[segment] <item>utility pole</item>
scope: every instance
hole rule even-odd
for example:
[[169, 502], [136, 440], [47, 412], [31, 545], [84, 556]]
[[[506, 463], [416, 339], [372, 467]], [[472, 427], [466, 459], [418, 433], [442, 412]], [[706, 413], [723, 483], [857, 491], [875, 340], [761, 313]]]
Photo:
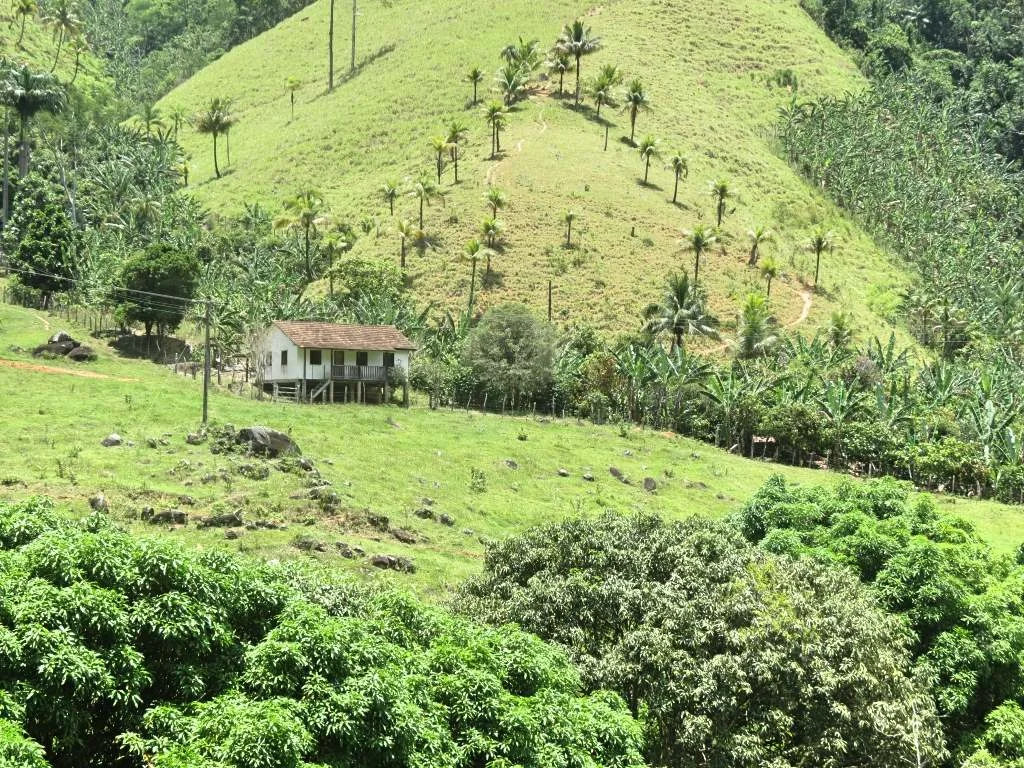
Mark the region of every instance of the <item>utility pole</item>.
[[552, 320], [552, 282], [550, 279], [548, 282], [548, 292], [547, 313], [547, 317], [549, 324]]
[[356, 42], [357, 20], [357, 0], [352, 0], [352, 25], [351, 48], [351, 57], [350, 68], [353, 73], [356, 67]]
[[208, 393], [210, 384], [211, 370], [210, 338], [211, 316], [211, 303], [208, 298], [205, 302], [204, 325], [205, 326], [204, 333], [205, 338], [204, 347], [204, 368], [203, 391], [202, 422], [205, 426], [208, 422]]
[[328, 91], [332, 92], [334, 88], [334, 54], [335, 0], [330, 0], [329, 11], [328, 57], [329, 62], [328, 85]]

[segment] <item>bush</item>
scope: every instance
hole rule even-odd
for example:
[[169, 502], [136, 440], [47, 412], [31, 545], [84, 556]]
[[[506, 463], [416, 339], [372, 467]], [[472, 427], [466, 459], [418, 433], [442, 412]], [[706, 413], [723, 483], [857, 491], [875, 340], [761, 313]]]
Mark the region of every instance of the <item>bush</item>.
[[509, 398], [513, 407], [525, 397], [542, 395], [550, 385], [555, 352], [555, 335], [551, 326], [535, 317], [525, 305], [506, 304], [488, 310], [480, 322], [468, 336], [463, 355], [465, 365], [471, 369], [477, 383], [492, 394]]

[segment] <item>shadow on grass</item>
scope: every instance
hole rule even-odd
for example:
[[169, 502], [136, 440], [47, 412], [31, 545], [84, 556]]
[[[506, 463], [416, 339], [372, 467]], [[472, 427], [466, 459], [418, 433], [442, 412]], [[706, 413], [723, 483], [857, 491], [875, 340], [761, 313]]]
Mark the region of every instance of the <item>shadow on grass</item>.
[[[393, 52], [398, 47], [394, 44], [387, 44], [379, 48], [358, 62], [354, 69], [350, 69], [335, 80], [335, 88], [351, 81], [357, 77], [366, 67]], [[322, 96], [330, 95], [326, 90], [319, 95]]]
[[644, 188], [659, 191], [663, 191], [663, 187], [652, 181], [645, 181], [642, 177], [638, 177], [637, 180], [638, 185]]
[[495, 270], [493, 268], [489, 271], [485, 269], [481, 277], [481, 287], [485, 289], [499, 288], [504, 286], [504, 273]]

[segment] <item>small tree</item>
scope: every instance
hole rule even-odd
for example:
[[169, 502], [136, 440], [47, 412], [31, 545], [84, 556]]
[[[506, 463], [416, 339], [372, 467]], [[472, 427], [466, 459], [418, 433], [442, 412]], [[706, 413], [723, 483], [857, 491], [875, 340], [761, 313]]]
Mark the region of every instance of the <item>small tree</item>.
[[651, 160], [659, 156], [657, 140], [652, 135], [647, 135], [641, 142], [639, 148], [639, 153], [641, 158], [645, 165], [643, 181], [645, 185], [648, 183], [648, 177]]
[[75, 269], [78, 232], [64, 208], [62, 189], [34, 173], [19, 182], [14, 201], [14, 210], [4, 231], [4, 246], [19, 282], [41, 292], [44, 306], [48, 306], [53, 293], [69, 290], [72, 286], [70, 279], [75, 277]]
[[698, 224], [692, 231], [684, 232], [684, 246], [694, 254], [695, 260], [693, 285], [697, 286], [698, 282], [701, 258], [717, 241], [717, 236], [714, 231], [702, 224]]
[[229, 127], [228, 117], [229, 103], [227, 99], [216, 97], [211, 100], [206, 109], [195, 118], [195, 128], [198, 133], [211, 136], [213, 140], [213, 158], [216, 178], [221, 178], [218, 157], [218, 138], [227, 131]]
[[26, 27], [26, 22], [29, 17], [34, 17], [38, 12], [39, 8], [37, 0], [16, 0], [15, 9], [15, 13], [20, 19], [20, 30], [16, 45], [20, 48], [22, 44]]
[[602, 106], [615, 107], [614, 89], [621, 84], [622, 76], [617, 66], [613, 64], [605, 64], [591, 85], [591, 92], [597, 107], [597, 116], [600, 117]]
[[740, 359], [749, 359], [766, 355], [780, 340], [773, 328], [766, 298], [758, 293], [752, 293], [747, 296], [742, 308], [737, 325], [737, 336], [734, 343], [736, 354]]
[[551, 381], [555, 350], [555, 333], [551, 326], [535, 317], [526, 306], [519, 304], [505, 304], [488, 310], [477, 326], [469, 333], [463, 356], [464, 363], [471, 369], [475, 381], [488, 392], [510, 398], [514, 408], [526, 396], [542, 396]]
[[774, 236], [772, 231], [764, 227], [759, 226], [748, 231], [748, 237], [751, 247], [748, 262], [748, 266], [757, 266], [761, 247], [766, 243], [771, 241]]
[[772, 281], [779, 276], [781, 270], [775, 259], [771, 256], [767, 256], [760, 262], [760, 269], [761, 275], [767, 280], [766, 293], [766, 298], [770, 298]]
[[696, 335], [718, 338], [716, 327], [719, 321], [706, 310], [703, 292], [699, 289], [691, 286], [688, 274], [684, 272], [669, 277], [662, 301], [648, 306], [644, 312], [645, 330], [653, 334], [669, 333], [672, 337], [672, 351], [683, 347], [685, 336]]
[[630, 143], [635, 145], [635, 130], [637, 117], [640, 112], [649, 110], [650, 106], [647, 95], [642, 82], [638, 77], [631, 81], [626, 90], [624, 97], [624, 110], [628, 111], [631, 125]]
[[507, 204], [507, 200], [505, 194], [501, 189], [492, 186], [488, 188], [485, 199], [491, 210], [491, 216], [496, 217], [499, 210], [503, 210]]
[[672, 200], [673, 205], [677, 203], [678, 191], [680, 179], [688, 177], [689, 170], [687, 158], [677, 151], [676, 153], [672, 155], [666, 167], [672, 170], [674, 178], [674, 188]]
[[396, 201], [400, 194], [399, 186], [397, 181], [387, 180], [381, 185], [380, 190], [382, 196], [384, 200], [389, 206], [390, 215], [394, 216], [394, 206]]
[[314, 240], [318, 235], [319, 228], [328, 223], [329, 218], [325, 213], [325, 202], [318, 190], [306, 189], [284, 201], [284, 213], [274, 221], [274, 229], [290, 231], [302, 236], [304, 262], [306, 278], [310, 282], [316, 279], [312, 263], [312, 251]]
[[581, 58], [594, 53], [601, 48], [600, 38], [593, 36], [590, 27], [586, 26], [581, 20], [577, 19], [565, 26], [556, 44], [556, 50], [572, 56], [575, 62], [576, 79], [575, 94], [575, 106], [579, 106], [580, 92]]
[[454, 180], [457, 185], [459, 182], [459, 161], [461, 146], [468, 136], [469, 130], [467, 125], [460, 119], [456, 118], [451, 120], [448, 125], [446, 139], [449, 149], [449, 155], [454, 167]]
[[465, 78], [467, 82], [471, 84], [473, 88], [472, 106], [476, 106], [478, 102], [478, 85], [483, 82], [485, 78], [485, 74], [480, 67], [474, 66], [468, 72]]
[[82, 20], [77, 14], [77, 10], [72, 0], [55, 0], [52, 6], [50, 6], [43, 20], [52, 28], [54, 38], [57, 42], [55, 56], [50, 72], [54, 72], [58, 63], [64, 42], [77, 36], [82, 28]]
[[291, 114], [291, 120], [294, 121], [295, 117], [295, 106], [296, 94], [301, 86], [301, 81], [296, 77], [292, 76], [287, 79], [286, 84], [286, 88], [289, 94]]
[[[150, 336], [155, 326], [158, 336], [162, 337], [175, 330], [181, 323], [197, 286], [201, 268], [198, 260], [194, 254], [180, 250], [168, 243], [158, 243], [149, 246], [129, 259], [122, 268], [121, 283], [128, 291], [118, 292], [118, 309], [125, 322], [140, 322], [144, 324], [146, 336]], [[150, 293], [178, 299], [149, 297]]]
[[[503, 229], [502, 223], [494, 217], [488, 217], [482, 223], [480, 231], [481, 235], [484, 239], [489, 249], [494, 249], [497, 243]], [[488, 272], [490, 271], [488, 263]]]
[[425, 206], [429, 206], [432, 201], [436, 199], [443, 199], [443, 194], [437, 185], [428, 178], [424, 177], [411, 184], [408, 195], [417, 199], [419, 204], [419, 229], [424, 230], [424, 210]]
[[556, 48], [545, 63], [546, 68], [551, 76], [557, 75], [558, 79], [558, 94], [561, 96], [564, 92], [564, 78], [565, 74], [573, 70], [574, 65], [571, 56], [566, 52]]
[[823, 252], [832, 248], [834, 244], [834, 236], [832, 232], [827, 230], [823, 227], [818, 227], [814, 232], [809, 240], [807, 245], [809, 249], [815, 256], [815, 268], [814, 287], [817, 288], [819, 280], [821, 256]]
[[416, 230], [411, 221], [404, 219], [396, 225], [396, 231], [400, 240], [400, 267], [404, 270], [406, 266], [406, 256], [407, 242], [415, 236]]
[[484, 107], [483, 112], [484, 117], [491, 129], [491, 136], [492, 140], [491, 149], [491, 159], [495, 158], [500, 149], [500, 132], [505, 123], [507, 115], [507, 110], [505, 104], [498, 100], [492, 100]]
[[445, 136], [440, 135], [436, 135], [430, 138], [430, 145], [434, 154], [437, 183], [441, 184], [442, 175], [445, 165], [445, 158], [450, 150], [450, 146]]
[[717, 227], [721, 227], [722, 223], [727, 207], [727, 201], [734, 195], [727, 180], [723, 179], [719, 179], [710, 183], [710, 195], [715, 200]]
[[566, 226], [566, 248], [572, 248], [572, 234], [573, 224], [577, 216], [575, 212], [571, 210], [568, 210], [563, 213], [563, 221]]

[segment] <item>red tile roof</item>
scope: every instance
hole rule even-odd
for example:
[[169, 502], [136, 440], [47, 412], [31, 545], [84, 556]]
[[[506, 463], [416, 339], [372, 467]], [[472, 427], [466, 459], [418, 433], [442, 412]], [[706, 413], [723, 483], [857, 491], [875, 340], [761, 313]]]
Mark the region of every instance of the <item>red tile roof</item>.
[[394, 326], [349, 325], [319, 322], [293, 321], [278, 321], [273, 324], [279, 329], [299, 348], [310, 349], [372, 351], [386, 351], [415, 350], [416, 346]]

